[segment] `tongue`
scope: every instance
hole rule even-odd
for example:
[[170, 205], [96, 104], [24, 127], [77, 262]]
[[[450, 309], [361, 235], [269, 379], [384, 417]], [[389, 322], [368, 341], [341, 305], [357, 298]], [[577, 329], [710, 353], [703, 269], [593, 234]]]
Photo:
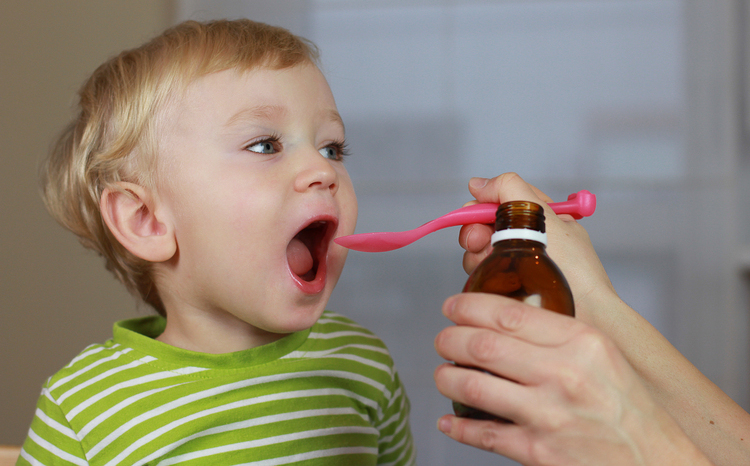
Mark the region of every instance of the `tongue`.
[[289, 244], [287, 248], [287, 256], [289, 265], [292, 272], [299, 276], [304, 276], [310, 272], [314, 265], [312, 256], [308, 248], [301, 240], [294, 238]]

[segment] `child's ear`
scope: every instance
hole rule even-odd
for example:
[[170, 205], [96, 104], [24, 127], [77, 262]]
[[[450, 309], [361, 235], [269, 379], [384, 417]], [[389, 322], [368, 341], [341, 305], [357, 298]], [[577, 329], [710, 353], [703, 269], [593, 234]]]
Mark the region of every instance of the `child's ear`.
[[148, 190], [136, 184], [125, 182], [117, 182], [118, 189], [107, 188], [103, 191], [100, 201], [100, 210], [105, 223], [117, 240], [129, 251], [136, 256], [150, 262], [161, 262], [171, 259], [176, 252], [177, 248], [173, 225], [165, 218], [161, 218], [153, 197]]

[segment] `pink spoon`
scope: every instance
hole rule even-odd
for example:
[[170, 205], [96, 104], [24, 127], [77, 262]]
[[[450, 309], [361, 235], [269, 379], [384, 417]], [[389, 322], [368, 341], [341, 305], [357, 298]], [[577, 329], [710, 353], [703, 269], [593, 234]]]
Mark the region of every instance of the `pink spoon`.
[[[423, 225], [415, 229], [399, 232], [379, 232], [358, 234], [339, 237], [334, 240], [337, 244], [350, 249], [365, 252], [382, 252], [394, 250], [405, 246], [435, 231], [448, 227], [477, 223], [494, 224], [498, 204], [488, 203], [480, 203], [455, 210]], [[556, 214], [568, 214], [577, 220], [592, 215], [596, 208], [596, 196], [585, 189], [569, 196], [567, 201], [548, 204]]]

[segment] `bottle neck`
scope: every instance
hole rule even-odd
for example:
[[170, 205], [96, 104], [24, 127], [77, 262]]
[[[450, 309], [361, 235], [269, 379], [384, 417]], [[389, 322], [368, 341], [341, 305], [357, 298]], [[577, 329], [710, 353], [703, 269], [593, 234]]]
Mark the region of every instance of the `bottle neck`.
[[516, 239], [521, 240], [528, 240], [540, 243], [545, 247], [547, 246], [547, 237], [546, 233], [544, 212], [541, 205], [527, 201], [510, 201], [500, 205], [496, 213], [495, 231], [491, 240], [493, 246], [499, 241]]
[[536, 230], [526, 229], [505, 229], [503, 230], [499, 230], [494, 233], [491, 238], [491, 243], [493, 246], [497, 243], [504, 240], [510, 240], [515, 239], [535, 241], [541, 243], [545, 248], [547, 245], [547, 237], [546, 232], [541, 232]]
[[527, 229], [543, 233], [546, 232], [544, 212], [541, 205], [527, 201], [510, 201], [499, 205], [496, 215], [495, 230], [497, 231], [513, 229]]

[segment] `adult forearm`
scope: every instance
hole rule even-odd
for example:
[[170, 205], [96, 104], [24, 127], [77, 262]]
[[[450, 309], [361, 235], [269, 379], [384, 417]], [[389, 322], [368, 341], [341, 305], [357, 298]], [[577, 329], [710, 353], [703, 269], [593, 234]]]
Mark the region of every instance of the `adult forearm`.
[[688, 361], [671, 343], [640, 315], [615, 296], [590, 297], [589, 305], [609, 312], [586, 312], [587, 320], [614, 341], [654, 398], [673, 418], [691, 440], [718, 466], [729, 466], [750, 463], [750, 415], [746, 412]]

